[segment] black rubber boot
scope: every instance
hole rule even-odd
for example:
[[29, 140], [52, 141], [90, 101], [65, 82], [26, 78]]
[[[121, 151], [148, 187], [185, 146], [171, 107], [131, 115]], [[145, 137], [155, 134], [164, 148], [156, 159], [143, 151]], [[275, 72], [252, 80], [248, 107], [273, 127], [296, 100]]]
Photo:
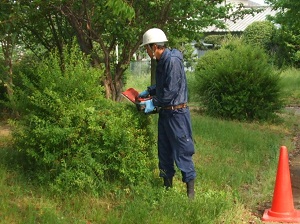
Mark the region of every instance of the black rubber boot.
[[164, 185], [166, 189], [172, 188], [172, 186], [173, 178], [163, 178], [164, 182]]
[[195, 195], [194, 186], [194, 180], [192, 180], [186, 183], [187, 189], [187, 195], [189, 199], [194, 199]]

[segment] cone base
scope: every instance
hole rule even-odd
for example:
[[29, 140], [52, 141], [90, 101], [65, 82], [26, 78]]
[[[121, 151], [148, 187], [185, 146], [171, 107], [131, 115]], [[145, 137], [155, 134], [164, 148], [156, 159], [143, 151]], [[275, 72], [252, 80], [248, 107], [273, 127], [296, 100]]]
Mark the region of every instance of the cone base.
[[266, 209], [264, 213], [262, 219], [262, 221], [273, 222], [283, 222], [296, 223], [300, 223], [300, 210], [295, 210], [292, 212], [286, 212], [282, 213], [271, 211], [271, 209]]

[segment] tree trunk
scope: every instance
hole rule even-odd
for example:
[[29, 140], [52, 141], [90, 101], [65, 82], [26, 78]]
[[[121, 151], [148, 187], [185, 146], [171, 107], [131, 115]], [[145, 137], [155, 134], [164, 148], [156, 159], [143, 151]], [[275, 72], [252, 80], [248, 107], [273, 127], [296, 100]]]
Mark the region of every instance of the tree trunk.
[[5, 67], [7, 68], [6, 73], [5, 79], [4, 83], [6, 87], [7, 93], [9, 97], [12, 96], [13, 92], [13, 87], [12, 89], [13, 83], [13, 77], [12, 79], [13, 71], [13, 67], [12, 58], [13, 50], [12, 37], [7, 37], [2, 43], [2, 50], [4, 55]]
[[115, 78], [115, 96], [114, 100], [116, 101], [120, 101], [121, 99], [121, 95], [122, 97], [121, 93], [123, 89], [124, 85], [122, 77], [123, 77], [124, 69], [119, 69], [116, 71]]
[[124, 69], [121, 69], [120, 66], [116, 66], [116, 70], [115, 74], [111, 74], [110, 66], [106, 66], [105, 74], [103, 79], [102, 81], [105, 88], [106, 99], [107, 98], [116, 101], [120, 101], [121, 99], [121, 93], [123, 89], [124, 85], [122, 78], [124, 71]]

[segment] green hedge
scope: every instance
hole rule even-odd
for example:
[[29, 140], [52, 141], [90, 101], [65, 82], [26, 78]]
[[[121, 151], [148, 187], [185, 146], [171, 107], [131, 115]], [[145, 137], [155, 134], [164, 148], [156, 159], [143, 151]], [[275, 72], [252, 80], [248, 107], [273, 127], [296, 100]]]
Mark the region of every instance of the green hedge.
[[151, 117], [141, 114], [132, 105], [110, 101], [104, 97], [103, 88], [99, 84], [99, 70], [91, 67], [88, 60], [75, 48], [67, 54], [62, 68], [59, 58], [54, 54], [31, 70], [22, 75], [22, 84], [16, 90], [11, 102], [15, 110], [20, 114], [20, 118], [14, 121], [15, 128], [13, 134], [14, 146], [23, 156], [23, 167], [27, 174], [40, 183], [48, 184], [55, 190], [62, 193], [66, 191], [85, 191], [97, 193], [115, 183], [124, 188], [134, 184], [138, 184], [152, 175], [152, 169], [155, 165], [152, 146], [154, 141], [154, 135], [147, 127], [151, 121]]

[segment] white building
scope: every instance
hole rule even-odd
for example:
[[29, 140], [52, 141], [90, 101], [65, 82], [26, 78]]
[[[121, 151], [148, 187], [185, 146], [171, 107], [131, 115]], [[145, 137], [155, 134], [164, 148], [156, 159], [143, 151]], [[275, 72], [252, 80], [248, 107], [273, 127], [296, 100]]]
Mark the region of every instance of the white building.
[[[212, 35], [214, 35], [235, 34], [239, 35], [242, 34], [247, 27], [254, 22], [259, 21], [266, 21], [268, 16], [269, 15], [274, 16], [276, 13], [271, 7], [264, 3], [264, 0], [225, 0], [224, 4], [233, 3], [231, 4], [237, 5], [241, 2], [245, 7], [260, 8], [264, 10], [259, 13], [254, 14], [256, 15], [251, 15], [249, 14], [244, 16], [244, 18], [236, 20], [237, 21], [226, 20], [225, 22], [226, 28], [224, 29], [217, 28], [216, 26], [211, 26], [204, 29], [203, 32], [205, 36]], [[200, 57], [205, 54], [206, 50], [200, 50], [195, 48], [195, 49], [194, 53], [198, 55], [198, 57]], [[205, 46], [209, 47], [212, 44], [201, 43]], [[195, 42], [191, 44], [195, 45]]]
[[[221, 29], [214, 26], [207, 27], [207, 28], [202, 31], [207, 35], [214, 34], [224, 34], [228, 33], [237, 34], [242, 33], [246, 28], [248, 26], [254, 22], [259, 21], [264, 21], [266, 20], [268, 15], [274, 16], [276, 13], [271, 7], [263, 3], [263, 0], [227, 0], [224, 2], [229, 3], [231, 3], [237, 5], [241, 2], [245, 7], [258, 8], [262, 8], [263, 10], [262, 12], [258, 13], [257, 12], [254, 16], [249, 14], [244, 16], [244, 18], [236, 20], [236, 21], [227, 20], [225, 21], [226, 27], [225, 29]], [[262, 3], [257, 3], [260, 2]]]

